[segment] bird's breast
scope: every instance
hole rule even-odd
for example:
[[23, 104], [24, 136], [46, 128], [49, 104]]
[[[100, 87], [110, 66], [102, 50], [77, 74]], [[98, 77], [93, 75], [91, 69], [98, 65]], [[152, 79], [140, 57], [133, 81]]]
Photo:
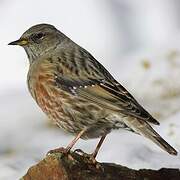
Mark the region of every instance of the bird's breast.
[[32, 96], [43, 111], [44, 112], [48, 115], [48, 117], [56, 121], [63, 120], [65, 117], [64, 111], [62, 105], [66, 103], [66, 101], [71, 99], [69, 95], [65, 92], [56, 86], [55, 81], [55, 76], [53, 70], [53, 68], [46, 65], [41, 66], [41, 65], [37, 68], [36, 66], [35, 68], [30, 70], [28, 74], [28, 79], [27, 81], [29, 90]]

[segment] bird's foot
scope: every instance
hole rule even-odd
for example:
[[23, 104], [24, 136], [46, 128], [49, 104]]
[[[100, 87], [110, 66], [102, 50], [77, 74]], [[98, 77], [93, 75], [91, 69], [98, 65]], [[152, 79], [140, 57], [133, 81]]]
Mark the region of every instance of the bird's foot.
[[73, 152], [75, 152], [87, 159], [94, 164], [95, 163], [97, 162], [95, 158], [94, 159], [93, 154], [90, 154], [86, 153], [80, 149], [77, 149]]
[[70, 153], [70, 150], [66, 148], [62, 147], [61, 147], [59, 148], [58, 148], [48, 151], [46, 155], [49, 155], [55, 153], [60, 153], [68, 157], [69, 159], [74, 160], [74, 159]]
[[62, 147], [58, 148], [51, 150], [47, 152], [47, 155], [55, 153], [59, 153], [66, 154], [69, 152], [68, 149], [64, 148], [65, 147]]
[[97, 162], [93, 155], [94, 154], [90, 154], [86, 153], [80, 149], [77, 149], [73, 152], [77, 153], [82, 156], [86, 159], [87, 159], [87, 162], [91, 165], [95, 166], [96, 168], [96, 169], [104, 171], [104, 168], [99, 164], [101, 163]]

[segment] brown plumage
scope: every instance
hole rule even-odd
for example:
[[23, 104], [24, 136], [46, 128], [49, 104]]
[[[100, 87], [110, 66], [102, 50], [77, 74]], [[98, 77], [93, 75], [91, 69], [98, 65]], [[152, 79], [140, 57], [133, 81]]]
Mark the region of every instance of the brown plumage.
[[102, 137], [93, 156], [95, 157], [99, 148], [103, 141], [106, 135], [114, 129], [124, 128], [144, 136], [148, 138], [169, 153], [175, 155], [177, 154], [176, 150], [167, 143], [150, 125], [151, 124], [159, 125], [159, 122], [152, 117], [133, 97], [127, 90], [114, 79], [111, 75], [91, 54], [71, 40], [53, 26], [46, 24], [41, 24], [32, 27], [25, 32], [19, 40], [9, 44], [17, 44], [23, 46], [29, 58], [30, 66], [28, 76], [28, 86], [32, 96], [43, 111], [47, 114], [49, 118], [56, 122], [56, 124], [67, 131], [77, 136], [67, 148], [69, 151], [75, 143], [80, 137], [85, 139]]

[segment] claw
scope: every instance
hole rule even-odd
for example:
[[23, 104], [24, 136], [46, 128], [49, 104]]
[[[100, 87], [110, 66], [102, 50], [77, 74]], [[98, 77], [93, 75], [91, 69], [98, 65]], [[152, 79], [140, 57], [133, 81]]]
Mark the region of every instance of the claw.
[[74, 152], [79, 154], [80, 155], [84, 157], [89, 158], [89, 157], [91, 154], [86, 153], [80, 149], [76, 149], [75, 151], [74, 149]]
[[65, 148], [62, 147], [58, 148], [48, 151], [47, 154], [48, 155], [55, 153], [60, 153], [67, 154], [69, 151]]
[[83, 154], [85, 152], [80, 149], [75, 149], [74, 152], [77, 153], [82, 153]]
[[62, 153], [63, 155], [67, 155], [68, 159], [72, 160], [73, 162], [74, 159], [70, 153], [69, 154], [70, 150], [66, 148], [61, 147], [59, 148], [58, 148], [48, 151], [46, 155], [49, 155], [55, 153]]
[[75, 151], [73, 152], [77, 153], [87, 159], [88, 163], [91, 165], [95, 166], [96, 168], [96, 169], [104, 171], [104, 168], [99, 164], [101, 163], [97, 162], [93, 155], [94, 154], [90, 154], [86, 153], [80, 149], [73, 150]]

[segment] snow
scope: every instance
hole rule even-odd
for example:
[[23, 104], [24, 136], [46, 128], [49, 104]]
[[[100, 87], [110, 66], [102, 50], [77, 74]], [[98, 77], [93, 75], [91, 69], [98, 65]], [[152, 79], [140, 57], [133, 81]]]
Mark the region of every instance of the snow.
[[[168, 23], [163, 22], [162, 30], [158, 30], [156, 35], [154, 31], [150, 32], [150, 27], [144, 27], [142, 23], [136, 30], [137, 22], [131, 21], [131, 30], [136, 29], [133, 33], [136, 34], [136, 39], [132, 43], [133, 37], [129, 36], [125, 28], [119, 29], [120, 25], [129, 26], [126, 24], [119, 24], [119, 18], [123, 20], [123, 11], [119, 14], [115, 11], [117, 7], [109, 6], [114, 5], [105, 0], [102, 4], [90, 0], [86, 2], [79, 0], [75, 3], [72, 1], [63, 1], [63, 6], [56, 6], [59, 2], [54, 0], [53, 11], [47, 11], [52, 2], [48, 1], [28, 1], [14, 0], [13, 2], [3, 1], [0, 7], [1, 23], [2, 27], [0, 30], [0, 50], [1, 54], [0, 81], [0, 144], [0, 180], [8, 180], [17, 179], [25, 174], [28, 168], [43, 158], [49, 150], [62, 146], [66, 146], [73, 137], [50, 123], [50, 122], [31, 97], [27, 89], [26, 82], [26, 76], [28, 69], [28, 61], [24, 51], [17, 47], [8, 47], [7, 44], [16, 39], [31, 25], [41, 22], [48, 22], [54, 24], [74, 40], [87, 49], [107, 68], [122, 85], [126, 87], [141, 104], [155, 117], [160, 121], [161, 125], [154, 127], [170, 144], [178, 150], [180, 150], [180, 83], [179, 79], [180, 75], [180, 35], [176, 34], [177, 30], [175, 18], [174, 18], [171, 25], [169, 19], [173, 17], [172, 13], [175, 9], [171, 9], [168, 21]], [[124, 130], [115, 131], [108, 135], [98, 155], [98, 161], [107, 162], [113, 162], [136, 169], [143, 168], [147, 168], [158, 169], [162, 167], [167, 167], [180, 168], [180, 155], [176, 156], [172, 156], [163, 151], [149, 140], [132, 133]], [[135, 0], [140, 3], [143, 7], [128, 4], [136, 15], [136, 20], [140, 16], [141, 21], [148, 20], [152, 26], [156, 16], [151, 16], [150, 9], [146, 9], [148, 13], [147, 18], [142, 20], [142, 16], [144, 6], [148, 8], [154, 4], [148, 4], [148, 7], [141, 1]], [[99, 139], [85, 141], [81, 140], [76, 144], [75, 148], [79, 148], [87, 152], [92, 152], [96, 145]], [[165, 5], [160, 7], [161, 11], [161, 16], [157, 23], [163, 20], [163, 14], [168, 7], [167, 0]], [[153, 40], [145, 39], [150, 33]], [[112, 2], [120, 5], [120, 1], [113, 0]], [[75, 26], [74, 23], [81, 24], [84, 22], [83, 26]], [[147, 31], [143, 34], [139, 33], [145, 28]], [[79, 5], [83, 10], [77, 12]], [[162, 31], [163, 28], [163, 35], [158, 38]], [[126, 2], [122, 0], [123, 4], [127, 6]], [[161, 28], [160, 24], [154, 26]], [[34, 14], [31, 13], [32, 7]], [[73, 17], [78, 21], [74, 21]], [[129, 20], [126, 16], [125, 20]], [[128, 46], [131, 44], [135, 46]]]

